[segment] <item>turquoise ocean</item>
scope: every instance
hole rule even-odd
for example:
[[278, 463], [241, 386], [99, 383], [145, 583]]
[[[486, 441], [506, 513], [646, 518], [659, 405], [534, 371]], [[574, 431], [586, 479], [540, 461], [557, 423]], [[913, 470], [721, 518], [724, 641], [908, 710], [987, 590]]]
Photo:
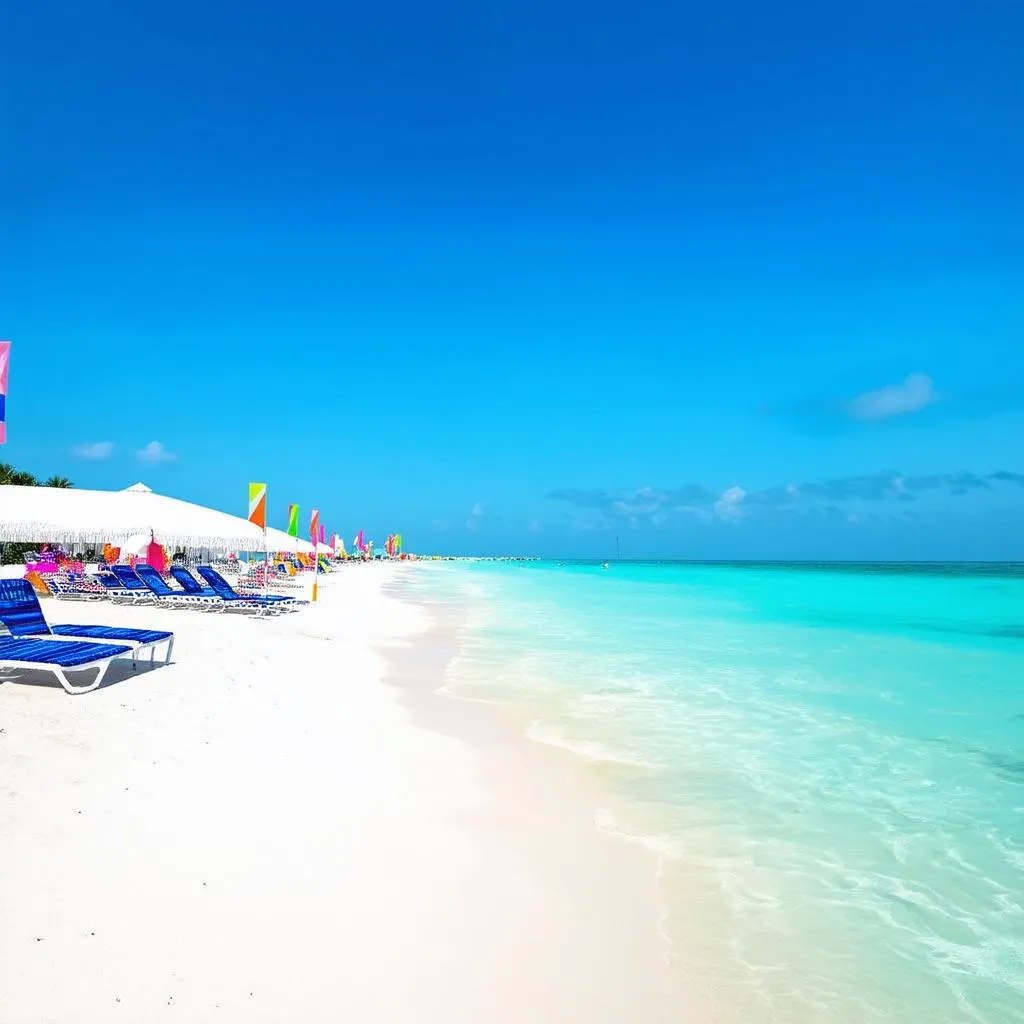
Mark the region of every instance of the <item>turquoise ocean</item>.
[[679, 974], [720, 1021], [1024, 1022], [1024, 565], [653, 564], [614, 562], [605, 569], [599, 564], [511, 563], [435, 563], [409, 577], [423, 598], [461, 608], [460, 649], [448, 672], [450, 693], [518, 708], [530, 738], [577, 752], [596, 781], [597, 823], [655, 850], [665, 914], [661, 924]]

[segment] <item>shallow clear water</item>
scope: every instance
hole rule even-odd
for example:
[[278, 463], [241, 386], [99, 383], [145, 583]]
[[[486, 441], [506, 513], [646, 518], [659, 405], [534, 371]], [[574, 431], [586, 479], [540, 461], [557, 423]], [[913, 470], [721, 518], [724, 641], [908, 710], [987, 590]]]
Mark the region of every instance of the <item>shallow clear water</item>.
[[601, 823], [660, 850], [666, 929], [680, 969], [723, 1021], [1024, 1021], [1024, 566], [839, 567], [649, 564], [576, 565], [485, 563], [426, 567], [415, 585], [468, 608], [469, 623], [448, 684], [458, 694], [514, 703], [530, 712], [532, 737], [590, 756], [611, 798]]

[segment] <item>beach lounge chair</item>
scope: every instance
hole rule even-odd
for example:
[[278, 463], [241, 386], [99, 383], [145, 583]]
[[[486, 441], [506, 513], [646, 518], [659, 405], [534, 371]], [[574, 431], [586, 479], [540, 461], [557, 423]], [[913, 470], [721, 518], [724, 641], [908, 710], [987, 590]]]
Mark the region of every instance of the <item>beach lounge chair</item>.
[[104, 574], [99, 577], [104, 586], [107, 586], [111, 599], [116, 602], [125, 601], [133, 603], [155, 603], [155, 596], [152, 591], [142, 580], [131, 566], [126, 564], [109, 565], [109, 576]]
[[[219, 600], [223, 598], [211, 587], [200, 584], [184, 566], [171, 566], [170, 573], [186, 593], [193, 594], [198, 596], [215, 597]], [[261, 595], [232, 588], [239, 598], [245, 599], [252, 597], [263, 597]], [[276, 595], [265, 595], [275, 601], [280, 601], [289, 599]]]
[[[113, 659], [133, 653], [130, 646], [90, 642], [6, 637], [0, 639], [0, 671], [6, 669], [50, 671], [67, 693], [74, 694], [87, 692], [99, 688]], [[99, 669], [92, 682], [85, 685], [74, 685], [67, 677], [67, 671], [84, 671], [93, 668]]]
[[169, 586], [156, 569], [148, 565], [138, 565], [134, 571], [156, 601], [176, 606], [190, 605], [208, 610], [221, 610], [223, 603], [218, 596], [197, 595], [174, 590]]
[[98, 625], [60, 624], [51, 626], [47, 621], [34, 590], [26, 580], [10, 580], [0, 580], [0, 621], [13, 637], [22, 638], [64, 639], [98, 641], [124, 644], [133, 650], [133, 662], [141, 651], [150, 649], [150, 662], [154, 661], [156, 645], [167, 643], [164, 665], [170, 660], [174, 639], [173, 632]]
[[266, 570], [262, 562], [251, 567], [234, 582], [233, 587], [237, 592], [245, 595], [263, 593], [265, 585], [277, 589], [299, 589], [301, 584], [282, 573], [272, 566]]
[[212, 573], [217, 582], [212, 584], [212, 588], [221, 587], [217, 591], [222, 597], [225, 589], [236, 597], [244, 599], [254, 598], [262, 601], [288, 604], [305, 603], [300, 599], [293, 596], [268, 593], [264, 594], [255, 591], [251, 582], [244, 583], [240, 581], [234, 586], [216, 569], [211, 566], [204, 567], [200, 566], [195, 569], [205, 580], [209, 580], [207, 573]]
[[90, 601], [103, 600], [108, 597], [108, 590], [96, 578], [83, 575], [72, 575], [64, 573], [58, 573], [45, 578], [45, 584], [50, 594], [55, 597], [64, 600], [79, 600]]
[[210, 566], [197, 566], [196, 570], [223, 601], [226, 607], [243, 611], [254, 611], [260, 614], [275, 614], [288, 610], [294, 610], [299, 604], [294, 598], [275, 595], [241, 595], [234, 590], [221, 574]]
[[124, 592], [125, 588], [120, 583], [108, 568], [97, 573], [94, 577], [107, 593], [110, 596], [117, 592]]
[[218, 596], [212, 588], [203, 585], [198, 582], [188, 569], [182, 566], [171, 566], [169, 572], [182, 588], [183, 592], [197, 596], [214, 597]]

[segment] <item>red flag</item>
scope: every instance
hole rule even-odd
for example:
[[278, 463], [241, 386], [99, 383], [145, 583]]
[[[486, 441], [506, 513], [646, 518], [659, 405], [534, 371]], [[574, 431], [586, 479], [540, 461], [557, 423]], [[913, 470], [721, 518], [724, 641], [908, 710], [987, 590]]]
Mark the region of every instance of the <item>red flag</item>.
[[319, 511], [313, 508], [310, 523], [310, 539], [313, 544], [316, 544], [317, 542], [321, 527], [320, 528]]

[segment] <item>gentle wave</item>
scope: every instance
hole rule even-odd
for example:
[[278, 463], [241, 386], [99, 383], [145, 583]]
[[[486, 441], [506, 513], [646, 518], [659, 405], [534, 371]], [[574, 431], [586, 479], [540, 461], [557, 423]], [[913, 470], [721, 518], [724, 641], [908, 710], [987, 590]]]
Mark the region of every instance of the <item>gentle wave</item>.
[[791, 567], [635, 566], [603, 572], [593, 566], [484, 567], [429, 573], [431, 592], [464, 607], [468, 623], [447, 684], [453, 693], [516, 704], [528, 712], [530, 738], [580, 754], [620, 805], [595, 823], [662, 853], [666, 923], [682, 970], [703, 989], [719, 1020], [840, 1021], [1009, 1021], [1024, 1018], [1024, 838], [1024, 710], [1024, 647], [1013, 633], [1024, 621], [1024, 582], [1016, 570], [972, 572], [932, 566], [924, 573]]

